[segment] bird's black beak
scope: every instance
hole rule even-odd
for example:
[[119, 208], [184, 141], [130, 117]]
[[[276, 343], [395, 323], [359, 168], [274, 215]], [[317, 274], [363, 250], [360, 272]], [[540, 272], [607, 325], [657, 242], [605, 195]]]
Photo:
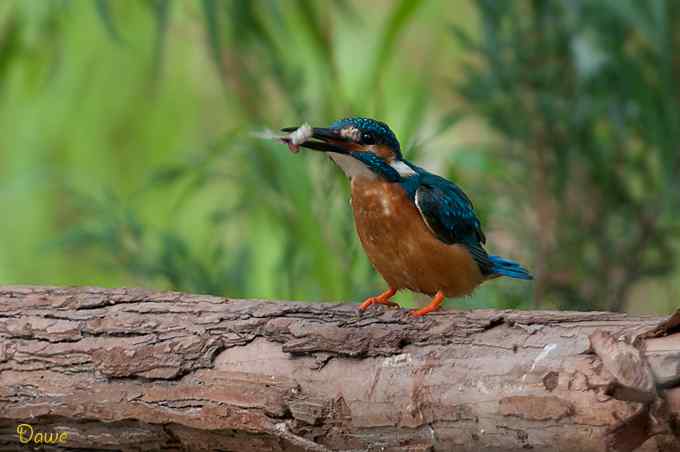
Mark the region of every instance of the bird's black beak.
[[[348, 154], [349, 150], [342, 146], [342, 142], [348, 142], [351, 141], [341, 135], [340, 129], [328, 128], [313, 128], [311, 139], [299, 144], [303, 147], [324, 152], [333, 152], [343, 154]], [[299, 127], [290, 127], [282, 128], [281, 131], [289, 133], [296, 131]]]

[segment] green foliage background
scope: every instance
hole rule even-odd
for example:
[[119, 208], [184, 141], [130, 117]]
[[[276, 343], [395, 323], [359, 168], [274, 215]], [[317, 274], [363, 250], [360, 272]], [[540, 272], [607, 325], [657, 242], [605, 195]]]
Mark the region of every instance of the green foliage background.
[[[385, 287], [363, 254], [352, 226], [347, 181], [322, 155], [290, 153], [282, 146], [253, 138], [252, 132], [307, 122], [324, 125], [339, 117], [365, 114], [388, 122], [401, 140], [407, 157], [458, 182], [472, 197], [488, 233], [490, 251], [517, 259], [538, 270], [536, 285], [500, 280], [485, 285], [456, 307], [539, 307], [624, 309], [642, 312], [665, 312], [675, 307], [680, 288], [674, 263], [677, 252], [678, 108], [674, 84], [677, 14], [671, 2], [600, 1], [595, 9], [590, 2], [542, 1], [359, 1], [133, 0], [118, 1], [8, 0], [0, 3], [0, 200], [4, 218], [0, 223], [0, 283], [135, 285], [244, 297], [313, 300], [359, 300]], [[402, 293], [400, 301], [411, 306], [418, 297]], [[645, 238], [642, 251], [635, 255], [637, 238]], [[642, 265], [618, 265], [628, 258]]]

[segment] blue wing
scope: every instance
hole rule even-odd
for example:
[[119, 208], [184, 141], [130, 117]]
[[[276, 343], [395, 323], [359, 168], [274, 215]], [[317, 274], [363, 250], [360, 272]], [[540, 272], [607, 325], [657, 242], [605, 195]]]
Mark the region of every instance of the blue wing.
[[461, 244], [467, 247], [484, 274], [492, 274], [494, 266], [483, 246], [486, 241], [480, 222], [475, 213], [472, 203], [465, 193], [455, 184], [443, 178], [421, 170], [419, 184], [414, 193], [414, 201], [426, 224], [436, 237], [443, 242], [449, 244]]

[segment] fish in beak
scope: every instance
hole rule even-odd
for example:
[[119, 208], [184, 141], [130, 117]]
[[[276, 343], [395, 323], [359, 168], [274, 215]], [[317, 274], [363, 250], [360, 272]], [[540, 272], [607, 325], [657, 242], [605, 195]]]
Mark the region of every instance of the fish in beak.
[[342, 142], [348, 142], [351, 140], [341, 135], [340, 129], [328, 128], [313, 128], [307, 124], [297, 127], [287, 127], [280, 130], [289, 134], [280, 140], [286, 143], [291, 151], [298, 152], [300, 147], [325, 152], [333, 152], [341, 154], [348, 154], [348, 149], [342, 146]]

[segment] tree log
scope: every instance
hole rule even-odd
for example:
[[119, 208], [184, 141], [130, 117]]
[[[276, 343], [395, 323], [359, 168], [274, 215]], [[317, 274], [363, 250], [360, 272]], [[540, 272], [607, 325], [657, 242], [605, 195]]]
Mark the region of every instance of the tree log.
[[[361, 314], [353, 304], [320, 304], [227, 299], [218, 297], [133, 289], [30, 287], [0, 287], [0, 450], [137, 450], [318, 451], [342, 450], [399, 451], [587, 451], [680, 450], [680, 310], [668, 319], [601, 312], [446, 310], [416, 319], [399, 310], [377, 306]], [[35, 433], [67, 433], [65, 442], [52, 446], [20, 445], [17, 425], [29, 424]]]

